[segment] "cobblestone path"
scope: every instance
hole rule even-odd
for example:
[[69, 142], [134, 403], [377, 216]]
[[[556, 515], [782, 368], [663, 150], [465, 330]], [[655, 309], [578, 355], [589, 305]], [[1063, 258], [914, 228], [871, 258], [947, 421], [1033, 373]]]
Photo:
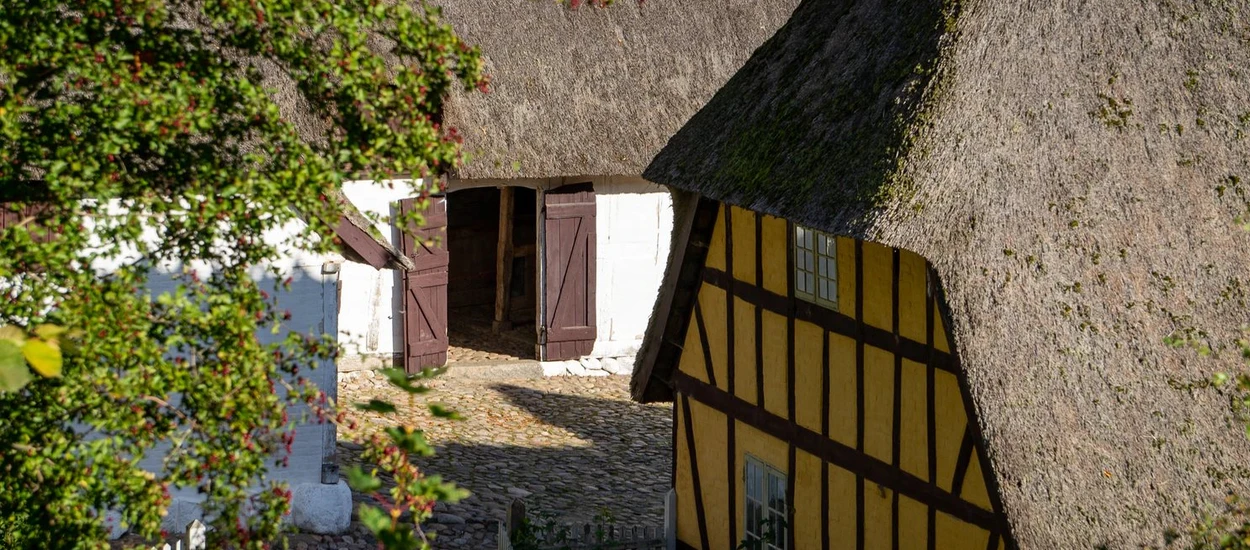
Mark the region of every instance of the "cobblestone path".
[[[434, 547], [441, 550], [471, 549], [492, 550], [496, 547], [497, 521], [501, 520], [512, 497], [523, 497], [531, 511], [552, 513], [571, 522], [588, 521], [605, 511], [622, 524], [660, 526], [671, 469], [671, 409], [669, 405], [641, 405], [628, 400], [628, 377], [563, 377], [517, 380], [438, 380], [431, 384], [434, 390], [409, 407], [402, 392], [388, 389], [382, 380], [367, 373], [340, 382], [340, 402], [346, 404], [380, 396], [398, 404], [406, 421], [422, 428], [439, 453], [421, 464], [428, 472], [440, 474], [474, 493], [461, 503], [439, 508], [430, 527], [439, 534]], [[355, 525], [347, 536], [327, 537], [298, 536], [292, 540], [292, 548], [373, 548], [373, 542]], [[424, 408], [426, 400], [442, 403], [465, 416], [465, 420], [455, 422], [433, 419]], [[345, 467], [358, 462], [358, 449], [352, 444], [340, 443], [339, 461]], [[388, 420], [372, 413], [353, 411], [356, 421], [363, 426], [383, 426]], [[358, 503], [368, 497], [356, 495]]]
[[535, 356], [535, 328], [533, 323], [516, 325], [509, 329], [498, 333], [493, 331], [491, 319], [484, 318], [472, 311], [460, 310], [453, 310], [449, 317], [455, 320], [449, 328], [449, 343], [447, 359], [448, 363], [467, 362], [533, 360]]

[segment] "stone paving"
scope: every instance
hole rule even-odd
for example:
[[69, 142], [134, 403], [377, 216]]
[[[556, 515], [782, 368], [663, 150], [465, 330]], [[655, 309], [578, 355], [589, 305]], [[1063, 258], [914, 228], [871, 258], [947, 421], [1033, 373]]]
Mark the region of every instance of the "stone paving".
[[[531, 511], [552, 513], [570, 522], [587, 521], [606, 511], [621, 525], [662, 525], [663, 498], [668, 488], [671, 469], [671, 405], [641, 405], [628, 400], [627, 376], [573, 377], [509, 380], [438, 379], [431, 385], [435, 390], [409, 405], [403, 393], [387, 388], [385, 382], [370, 372], [341, 377], [340, 403], [364, 401], [375, 397], [388, 399], [400, 406], [403, 420], [424, 428], [429, 441], [438, 449], [438, 454], [419, 465], [472, 491], [474, 495], [460, 503], [439, 508], [429, 528], [438, 533], [435, 549], [496, 549], [497, 525], [513, 497], [523, 497]], [[291, 539], [291, 548], [373, 548], [375, 543], [355, 523], [350, 534], [330, 537], [299, 534]], [[464, 421], [451, 422], [432, 418], [424, 408], [425, 399], [444, 404], [466, 416]], [[382, 426], [394, 419], [356, 410], [353, 416], [361, 426]], [[349, 443], [340, 443], [339, 462], [345, 467], [358, 462], [359, 449]], [[358, 503], [367, 499], [366, 495], [355, 495]]]
[[535, 356], [535, 344], [536, 338], [535, 327], [533, 323], [518, 325], [499, 333], [492, 332], [490, 319], [474, 315], [472, 311], [454, 311], [449, 317], [452, 321], [449, 331], [448, 363], [469, 362], [533, 360]]

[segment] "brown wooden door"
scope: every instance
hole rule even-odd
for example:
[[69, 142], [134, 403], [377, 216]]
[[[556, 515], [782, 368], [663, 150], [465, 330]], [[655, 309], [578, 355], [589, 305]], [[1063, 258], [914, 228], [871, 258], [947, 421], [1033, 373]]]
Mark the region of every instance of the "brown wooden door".
[[539, 339], [542, 346], [542, 358], [546, 360], [560, 360], [575, 359], [590, 353], [596, 338], [596, 265], [595, 198], [591, 183], [562, 186], [545, 194], [543, 203], [544, 223], [544, 251], [543, 256], [545, 279], [544, 325]]
[[[448, 345], [447, 294], [449, 257], [446, 246], [447, 206], [445, 197], [439, 196], [431, 199], [431, 205], [424, 214], [425, 226], [413, 228], [410, 235], [405, 231], [401, 237], [401, 251], [416, 264], [414, 269], [403, 274], [403, 291], [404, 366], [408, 373], [415, 373], [426, 367], [439, 367], [446, 363]], [[410, 212], [417, 207], [415, 198], [400, 201], [400, 213]]]

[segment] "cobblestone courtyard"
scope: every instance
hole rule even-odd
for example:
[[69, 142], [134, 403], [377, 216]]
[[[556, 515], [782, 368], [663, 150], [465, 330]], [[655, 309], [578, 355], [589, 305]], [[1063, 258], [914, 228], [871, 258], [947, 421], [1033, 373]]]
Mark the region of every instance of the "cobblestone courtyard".
[[[408, 406], [406, 394], [388, 389], [383, 380], [368, 374], [357, 374], [340, 381], [340, 402], [346, 404], [380, 397], [400, 405], [403, 419], [425, 429], [427, 437], [439, 453], [421, 464], [428, 472], [439, 474], [474, 492], [466, 501], [439, 509], [431, 526], [438, 534], [436, 549], [496, 549], [496, 522], [502, 519], [510, 499], [521, 495], [531, 511], [552, 513], [570, 521], [588, 521], [601, 512], [609, 513], [619, 524], [660, 525], [671, 468], [671, 409], [669, 405], [641, 405], [628, 400], [628, 376], [568, 377], [510, 380], [442, 379], [430, 385], [435, 389]], [[297, 536], [293, 548], [373, 548], [372, 543], [355, 524], [350, 535], [333, 537]], [[441, 402], [465, 416], [465, 420], [455, 422], [433, 419], [424, 408], [425, 402]], [[388, 420], [371, 412], [351, 412], [361, 426], [383, 426]], [[341, 442], [339, 461], [345, 467], [358, 461], [358, 448]], [[358, 503], [367, 497], [356, 495]]]

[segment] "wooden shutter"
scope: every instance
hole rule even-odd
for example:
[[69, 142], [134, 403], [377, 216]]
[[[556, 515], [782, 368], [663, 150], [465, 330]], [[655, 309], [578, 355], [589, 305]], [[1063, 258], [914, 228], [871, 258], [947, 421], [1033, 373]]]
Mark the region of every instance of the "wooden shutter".
[[545, 302], [542, 358], [546, 360], [560, 360], [575, 359], [590, 353], [596, 338], [596, 269], [595, 196], [590, 183], [559, 187], [544, 194], [544, 244]]
[[[35, 242], [47, 242], [51, 240], [51, 232], [40, 226], [38, 218], [49, 210], [49, 206], [45, 203], [14, 203], [0, 202], [0, 231], [27, 221], [26, 227]], [[21, 208], [14, 209], [17, 204]]]
[[[445, 196], [432, 197], [428, 210], [424, 213], [425, 225], [421, 227], [411, 227], [409, 232], [403, 232], [401, 239], [401, 250], [414, 264], [415, 268], [403, 274], [403, 286], [404, 366], [408, 372], [415, 373], [426, 367], [436, 367], [445, 365], [448, 347], [447, 316], [448, 257], [446, 245], [447, 208]], [[417, 208], [415, 199], [400, 200], [400, 213], [410, 212]]]

